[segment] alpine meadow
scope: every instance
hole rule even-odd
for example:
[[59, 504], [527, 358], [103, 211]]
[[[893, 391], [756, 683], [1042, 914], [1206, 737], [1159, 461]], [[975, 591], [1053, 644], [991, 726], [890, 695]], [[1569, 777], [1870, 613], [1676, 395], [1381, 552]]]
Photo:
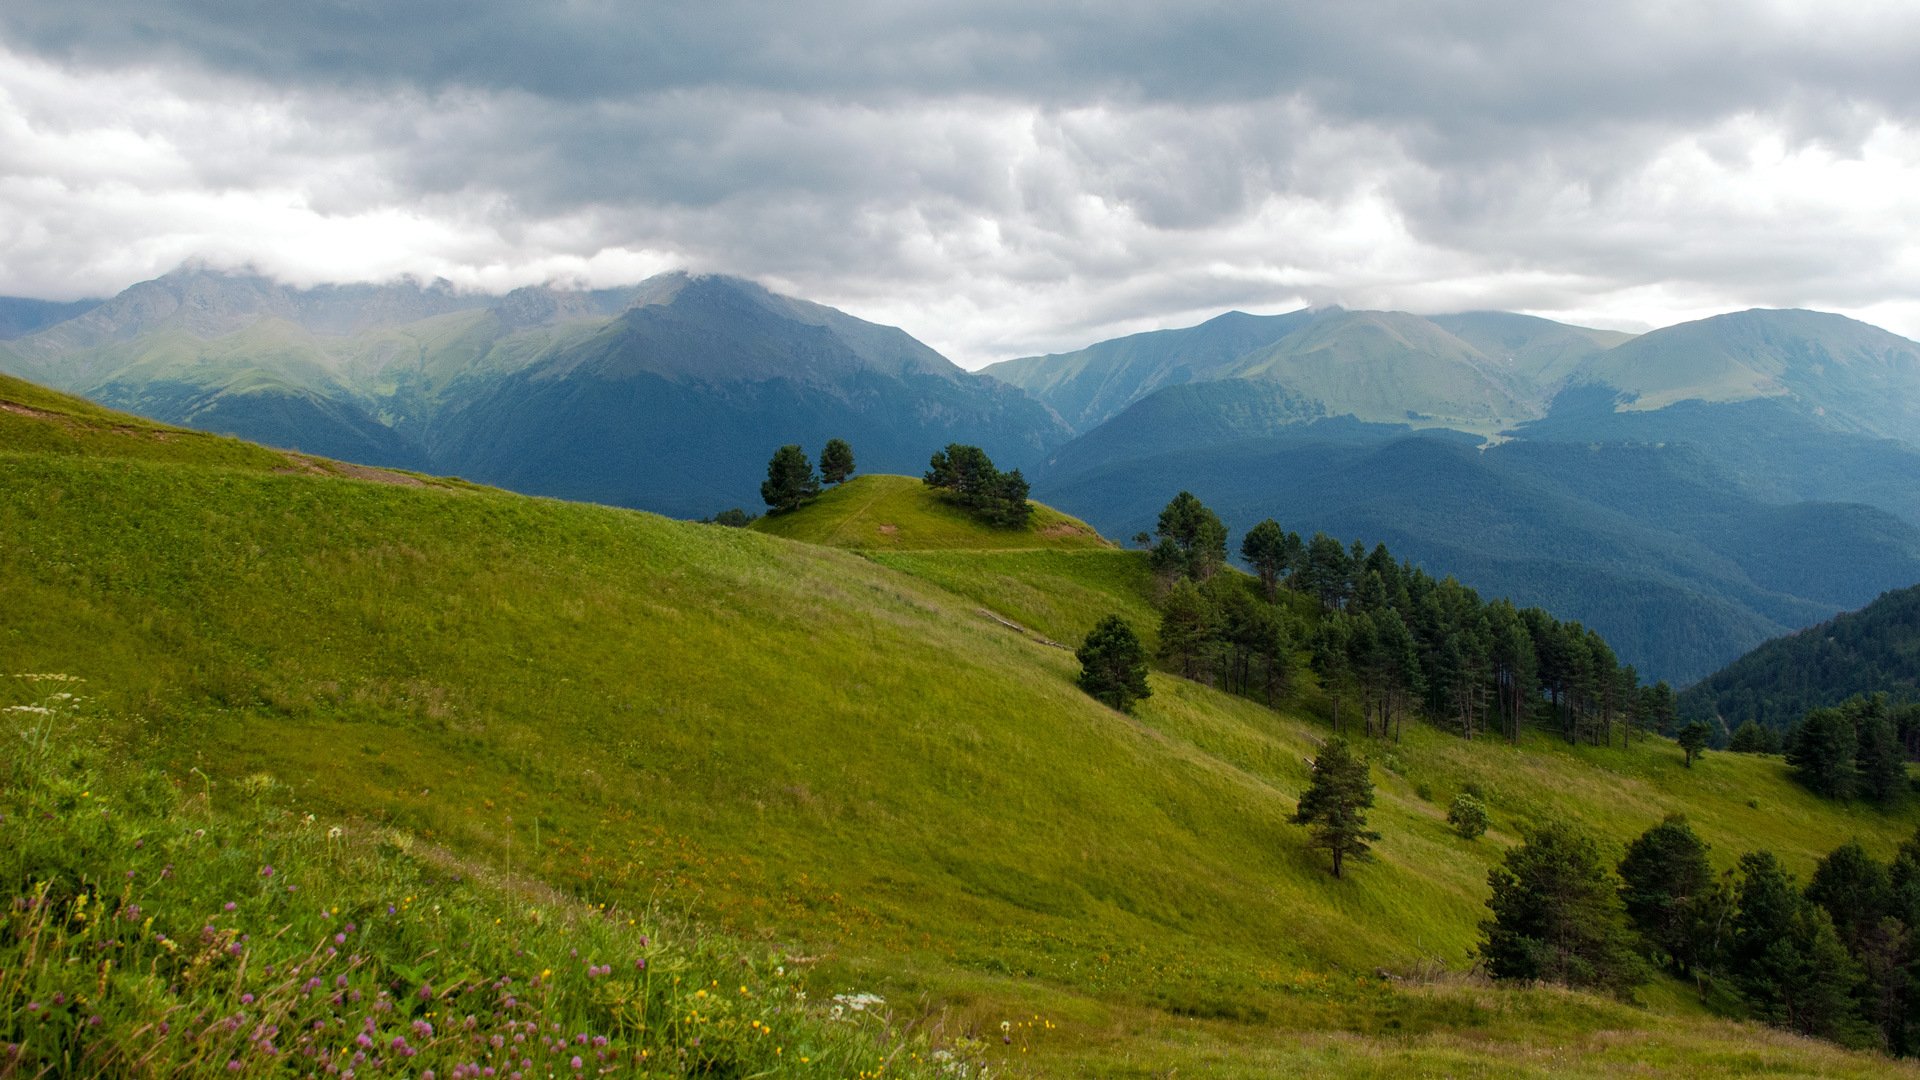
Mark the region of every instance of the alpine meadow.
[[1800, 0], [1705, 9], [1627, 3], [946, 3], [383, 0], [374, 4], [15, 0], [0, 5], [0, 1080], [1920, 1080], [1920, 80], [1920, 6]]
[[[1903, 1070], [1860, 1022], [1853, 1039], [1809, 1040], [1749, 1009], [1731, 964], [1680, 972], [1645, 961], [1644, 981], [1615, 989], [1505, 979], [1483, 965], [1488, 876], [1541, 829], [1575, 828], [1608, 859], [1673, 813], [1693, 823], [1715, 876], [1761, 848], [1804, 882], [1843, 836], [1889, 864], [1920, 821], [1911, 806], [1838, 801], [1813, 793], [1776, 757], [1709, 752], [1691, 765], [1637, 701], [1593, 699], [1574, 727], [1546, 696], [1536, 718], [1503, 729], [1491, 704], [1473, 731], [1410, 698], [1397, 718], [1358, 704], [1366, 664], [1330, 656], [1371, 614], [1332, 581], [1342, 544], [1308, 543], [1269, 601], [1262, 581], [1208, 555], [1211, 510], [1178, 503], [1157, 549], [1124, 551], [1041, 505], [1022, 526], [996, 525], [921, 479], [859, 474], [745, 530], [529, 497], [423, 475], [348, 465], [152, 423], [10, 380], [1, 414], [9, 759], [6, 819], [16, 892], [4, 947], [12, 1068], [126, 1075], [298, 1074], [338, 1067], [474, 1076], [515, 1054], [569, 1073], [582, 1032], [585, 1066], [627, 1073], [1167, 1074], [1172, 1069], [1369, 1076], [1449, 1070], [1608, 1076], [1681, 1061], [1692, 1075], [1875, 1075]], [[1293, 823], [1340, 712], [1373, 839], [1334, 875], [1314, 829]], [[1162, 625], [1181, 594], [1232, 610], [1270, 609], [1282, 645], [1277, 686], [1237, 678], [1222, 616], [1205, 612], [1196, 678], [1182, 678]], [[1112, 615], [1139, 637], [1147, 692], [1123, 713], [1088, 695], [1073, 648]], [[1407, 567], [1397, 591], [1482, 603]], [[1448, 822], [1462, 795], [1485, 806], [1484, 836]]]

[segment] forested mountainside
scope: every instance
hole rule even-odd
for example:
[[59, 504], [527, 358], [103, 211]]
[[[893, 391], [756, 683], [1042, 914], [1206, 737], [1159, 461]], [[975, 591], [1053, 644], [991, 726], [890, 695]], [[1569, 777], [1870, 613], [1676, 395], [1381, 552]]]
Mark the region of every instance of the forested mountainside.
[[[1211, 366], [1211, 380], [1159, 386], [1100, 426], [1050, 453], [1033, 471], [1036, 493], [1111, 534], [1130, 535], [1154, 510], [1144, 492], [1171, 482], [1190, 488], [1237, 523], [1273, 516], [1289, 528], [1374, 538], [1489, 593], [1546, 605], [1601, 629], [1640, 669], [1683, 684], [1704, 676], [1761, 642], [1866, 603], [1881, 592], [1919, 582], [1920, 426], [1876, 397], [1920, 394], [1917, 345], [1867, 325], [1819, 313], [1754, 311], [1668, 328], [1634, 338], [1494, 313], [1434, 317], [1416, 334], [1411, 316], [1361, 321], [1355, 313], [1326, 313], [1238, 361]], [[1398, 416], [1360, 396], [1328, 397], [1325, 372], [1314, 383], [1275, 359], [1321, 342], [1327, 372], [1342, 369], [1331, 357], [1395, 353], [1398, 367], [1481, 387], [1476, 399], [1540, 410], [1479, 451], [1467, 451], [1475, 425], [1428, 414]], [[1394, 443], [1413, 437], [1442, 442], [1430, 452]]]
[[138, 285], [73, 320], [0, 347], [0, 369], [159, 419], [369, 464], [459, 473], [520, 490], [653, 509], [690, 518], [752, 499], [766, 440], [812, 444], [834, 435], [858, 440], [868, 466], [903, 471], [923, 466], [926, 446], [965, 441], [1015, 461], [1032, 459], [1071, 434], [1048, 410], [1003, 384], [966, 373], [906, 334], [727, 277], [668, 274], [629, 289], [578, 292], [530, 287], [499, 298], [461, 294], [439, 285], [341, 286], [296, 291], [262, 279], [187, 269]]
[[1835, 706], [1857, 695], [1889, 694], [1895, 701], [1920, 701], [1920, 585], [1884, 593], [1865, 607], [1765, 643], [1684, 691], [1680, 699], [1682, 714], [1689, 718], [1720, 718], [1731, 731], [1748, 720], [1782, 731], [1801, 720], [1811, 708]]
[[[1643, 674], [1685, 685], [1767, 639], [1860, 605], [1879, 592], [1920, 581], [1920, 530], [1883, 510], [1856, 504], [1774, 504], [1750, 497], [1706, 457], [1685, 444], [1592, 446], [1515, 440], [1491, 449], [1348, 422], [1323, 421], [1296, 427], [1287, 438], [1248, 439], [1101, 465], [1064, 477], [1044, 471], [1034, 485], [1038, 496], [1089, 521], [1107, 535], [1127, 536], [1151, 523], [1158, 510], [1152, 492], [1184, 485], [1218, 510], [1237, 533], [1266, 517], [1308, 535], [1315, 531], [1379, 542], [1437, 572], [1451, 573], [1484, 593], [1550, 609], [1600, 630]], [[1181, 394], [1208, 392], [1206, 387], [1182, 387]]]
[[[1628, 1000], [1467, 974], [1497, 869], [1556, 820], [1617, 849], [1684, 812], [1711, 877], [1763, 849], [1802, 881], [1833, 864], [1837, 836], [1858, 837], [1869, 866], [1891, 861], [1916, 825], [1915, 808], [1846, 807], [1806, 791], [1776, 758], [1715, 753], [1693, 760], [1669, 740], [1562, 718], [1605, 719], [1607, 686], [1583, 684], [1501, 738], [1466, 738], [1442, 710], [1362, 724], [1375, 673], [1358, 621], [1401, 611], [1372, 586], [1328, 600], [1334, 542], [1310, 543], [1296, 594], [1217, 566], [1224, 535], [1195, 511], [1163, 537], [1206, 583], [1166, 582], [1172, 556], [1087, 545], [1085, 535], [960, 530], [891, 480], [795, 510], [790, 524], [865, 548], [860, 552], [612, 508], [523, 497], [459, 481], [357, 468], [128, 417], [9, 379], [0, 383], [0, 605], [0, 721], [19, 752], [0, 761], [0, 796], [32, 894], [11, 894], [3, 1022], [20, 1053], [195, 1062], [226, 1075], [391, 1053], [469, 1074], [515, 1053], [556, 1067], [653, 1068], [651, 1053], [718, 1073], [838, 1076], [885, 1067], [885, 1075], [1186, 1073], [1362, 1075], [1534, 1071], [1547, 1044], [1589, 1076], [1640, 1075], [1648, 1058], [1685, 1061], [1693, 1075], [1741, 1076], [1761, 1053], [1772, 1068], [1811, 1075], [1904, 1076], [1897, 1062], [1762, 1027], [1730, 965], [1701, 993], [1655, 960]], [[1345, 695], [1342, 728], [1369, 778], [1371, 843], [1337, 879], [1298, 813], [1334, 735], [1332, 690]], [[1182, 678], [1198, 590], [1285, 623], [1284, 686], [1247, 687], [1233, 655], [1205, 642]], [[1089, 697], [1073, 647], [1113, 616], [1130, 623], [1159, 663], [1130, 714]], [[1401, 578], [1421, 634], [1485, 612], [1456, 583]], [[898, 533], [1011, 546], [880, 550], [862, 509], [894, 497]], [[86, 947], [114, 963], [14, 971], [25, 944]], [[1598, 922], [1627, 933], [1609, 864], [1597, 863]], [[322, 963], [329, 990], [305, 998], [285, 966]], [[525, 1031], [533, 1018], [567, 1025], [569, 1051]], [[1453, 808], [1478, 804], [1473, 829], [1448, 822]], [[263, 1008], [300, 1022], [250, 1028]], [[172, 1023], [201, 1013], [241, 1026]]]

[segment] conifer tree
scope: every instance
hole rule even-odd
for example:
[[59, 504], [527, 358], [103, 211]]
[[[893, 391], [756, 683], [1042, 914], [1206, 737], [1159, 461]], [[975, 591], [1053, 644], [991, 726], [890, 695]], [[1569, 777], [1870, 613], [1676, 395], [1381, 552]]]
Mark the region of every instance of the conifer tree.
[[819, 466], [822, 480], [829, 484], [839, 484], [848, 479], [854, 472], [855, 464], [853, 453], [849, 444], [842, 439], [832, 438], [827, 442], [820, 455]]
[[1623, 905], [1629, 919], [1658, 960], [1683, 975], [1713, 959], [1713, 929], [1707, 920], [1716, 913], [1714, 903], [1715, 880], [1707, 858], [1708, 846], [1697, 837], [1683, 815], [1671, 815], [1629, 843], [1618, 867]]
[[1290, 553], [1286, 534], [1274, 520], [1269, 518], [1256, 525], [1245, 534], [1241, 547], [1241, 556], [1258, 576], [1270, 602], [1277, 600], [1277, 586], [1280, 578], [1292, 568], [1289, 559]]
[[1786, 754], [1787, 763], [1795, 767], [1797, 779], [1816, 793], [1831, 798], [1841, 799], [1849, 797], [1854, 791], [1856, 738], [1852, 720], [1839, 709], [1816, 709], [1809, 712], [1799, 726]]
[[1187, 574], [1197, 581], [1203, 581], [1212, 575], [1226, 561], [1226, 542], [1228, 531], [1218, 516], [1190, 492], [1182, 491], [1161, 511], [1155, 534], [1174, 542], [1185, 556]]
[[1180, 580], [1170, 592], [1163, 608], [1159, 639], [1159, 659], [1178, 668], [1185, 678], [1198, 678], [1206, 674], [1209, 654], [1217, 636], [1217, 613], [1208, 599], [1190, 580]]
[[1502, 980], [1539, 980], [1622, 991], [1645, 980], [1645, 970], [1631, 947], [1619, 895], [1613, 887], [1594, 840], [1567, 821], [1551, 821], [1527, 831], [1524, 844], [1507, 850], [1503, 863], [1488, 873], [1493, 895], [1486, 902], [1494, 917], [1479, 924], [1484, 938], [1479, 951], [1493, 977]]
[[767, 480], [761, 485], [761, 493], [766, 503], [776, 511], [791, 511], [807, 500], [819, 494], [820, 484], [801, 446], [790, 444], [781, 447], [769, 462]]
[[1677, 735], [1677, 741], [1684, 753], [1686, 766], [1690, 768], [1694, 759], [1702, 754], [1710, 739], [1711, 729], [1704, 721], [1694, 721], [1681, 729]]
[[1370, 850], [1369, 841], [1380, 840], [1380, 834], [1367, 830], [1365, 810], [1374, 804], [1374, 792], [1366, 759], [1353, 755], [1345, 739], [1335, 734], [1316, 758], [1310, 785], [1299, 801], [1292, 823], [1311, 826], [1312, 832], [1311, 846], [1327, 849], [1331, 853], [1333, 876], [1342, 877], [1344, 859], [1349, 856], [1364, 857]]
[[1079, 684], [1090, 695], [1118, 710], [1130, 712], [1133, 702], [1150, 696], [1145, 650], [1129, 624], [1118, 615], [1107, 615], [1089, 632], [1076, 654], [1083, 667]]
[[1894, 807], [1904, 798], [1908, 789], [1905, 748], [1887, 717], [1881, 699], [1871, 699], [1857, 712], [1856, 729], [1855, 770], [1858, 790], [1862, 795], [1883, 807]]

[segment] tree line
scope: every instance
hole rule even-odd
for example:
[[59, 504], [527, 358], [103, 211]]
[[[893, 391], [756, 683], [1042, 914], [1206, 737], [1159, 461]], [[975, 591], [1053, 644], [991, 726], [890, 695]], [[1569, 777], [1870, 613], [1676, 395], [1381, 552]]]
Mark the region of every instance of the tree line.
[[1494, 979], [1550, 982], [1622, 991], [1661, 968], [1695, 983], [1703, 1000], [1720, 990], [1738, 999], [1755, 1018], [1807, 1035], [1908, 1056], [1920, 1048], [1920, 963], [1910, 932], [1920, 921], [1920, 834], [1901, 844], [1891, 863], [1880, 863], [1853, 840], [1821, 858], [1804, 889], [1769, 850], [1742, 854], [1736, 869], [1715, 876], [1704, 844], [1682, 816], [1671, 816], [1628, 844], [1623, 857], [1609, 871], [1595, 840], [1567, 821], [1538, 825], [1489, 873], [1491, 918], [1482, 923], [1481, 961]]
[[[1394, 736], [1411, 713], [1470, 738], [1491, 733], [1518, 742], [1523, 723], [1544, 723], [1569, 741], [1608, 746], [1646, 731], [1677, 733], [1674, 690], [1663, 681], [1644, 687], [1632, 665], [1623, 665], [1601, 635], [1577, 622], [1558, 620], [1538, 607], [1518, 608], [1506, 599], [1488, 602], [1450, 576], [1438, 580], [1408, 561], [1396, 561], [1385, 544], [1351, 546], [1320, 532], [1307, 541], [1268, 518], [1246, 532], [1239, 551], [1258, 585], [1218, 572], [1227, 565], [1227, 526], [1190, 492], [1180, 492], [1161, 513], [1154, 534], [1136, 535], [1165, 591], [1158, 658], [1183, 675], [1271, 702], [1286, 691], [1295, 649], [1303, 649], [1333, 705], [1336, 732], [1343, 730], [1342, 712], [1355, 713], [1367, 735]], [[1294, 598], [1304, 598], [1312, 617], [1296, 619]]]
[[1911, 790], [1906, 766], [1920, 740], [1920, 704], [1893, 701], [1885, 692], [1872, 695], [1857, 695], [1833, 707], [1811, 709], [1783, 733], [1749, 719], [1736, 729], [1726, 747], [1731, 752], [1767, 754], [1783, 753], [1797, 781], [1814, 793], [1836, 800], [1859, 798], [1887, 809], [1899, 804]]

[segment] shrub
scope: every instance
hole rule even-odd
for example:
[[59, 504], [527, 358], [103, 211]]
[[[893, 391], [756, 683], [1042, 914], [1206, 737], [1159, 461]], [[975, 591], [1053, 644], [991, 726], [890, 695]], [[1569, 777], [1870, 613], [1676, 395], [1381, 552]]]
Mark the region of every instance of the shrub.
[[1455, 796], [1447, 816], [1448, 823], [1465, 839], [1475, 839], [1484, 834], [1491, 825], [1490, 816], [1484, 803], [1470, 794], [1463, 792]]

